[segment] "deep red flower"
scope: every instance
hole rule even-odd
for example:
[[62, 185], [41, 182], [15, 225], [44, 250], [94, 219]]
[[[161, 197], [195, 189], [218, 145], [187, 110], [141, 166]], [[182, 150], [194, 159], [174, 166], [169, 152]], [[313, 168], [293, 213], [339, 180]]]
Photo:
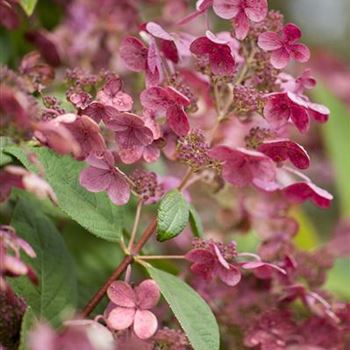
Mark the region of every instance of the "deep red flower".
[[285, 161], [288, 159], [294, 164], [294, 166], [300, 169], [305, 169], [309, 167], [310, 163], [310, 159], [305, 149], [300, 145], [294, 142], [287, 139], [279, 139], [281, 140], [265, 141], [258, 147], [258, 151], [262, 152], [278, 163]]
[[235, 52], [233, 49], [232, 44], [230, 40], [220, 39], [210, 31], [206, 31], [206, 36], [199, 37], [191, 43], [190, 50], [191, 52], [200, 58], [203, 57], [208, 58], [212, 73], [221, 76], [226, 75], [230, 75], [234, 74], [235, 70]]
[[283, 192], [290, 201], [297, 203], [301, 203], [307, 200], [311, 200], [314, 204], [322, 208], [328, 208], [330, 205], [333, 197], [330, 193], [323, 189], [317, 186], [310, 181], [305, 181], [303, 182], [298, 182], [285, 187], [282, 190]]
[[101, 158], [91, 154], [86, 160], [90, 166], [80, 172], [80, 184], [90, 192], [98, 192], [107, 191], [107, 193], [112, 202], [117, 205], [124, 205], [129, 201], [130, 191], [128, 183], [118, 170], [114, 167], [114, 157], [110, 151], [106, 151]]
[[272, 51], [271, 59], [271, 63], [275, 68], [280, 69], [286, 67], [290, 60], [293, 59], [299, 62], [303, 63], [308, 61], [310, 57], [310, 52], [308, 48], [304, 45], [296, 42], [301, 38], [302, 34], [301, 30], [294, 24], [290, 23], [285, 25], [282, 31], [278, 33], [272, 32], [267, 32], [260, 34], [258, 40], [258, 44], [260, 48], [266, 51]]
[[213, 0], [213, 9], [216, 14], [220, 17], [224, 19], [234, 19], [235, 23], [235, 32], [237, 39], [242, 40], [247, 36], [249, 29], [249, 20], [253, 22], [260, 22], [266, 17], [268, 8], [267, 0]]

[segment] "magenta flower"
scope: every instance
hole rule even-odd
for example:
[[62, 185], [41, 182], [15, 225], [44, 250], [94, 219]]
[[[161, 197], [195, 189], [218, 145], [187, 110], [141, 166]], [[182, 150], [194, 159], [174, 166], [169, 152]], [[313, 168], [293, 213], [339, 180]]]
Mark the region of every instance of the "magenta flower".
[[210, 31], [206, 31], [206, 36], [199, 37], [191, 43], [190, 50], [191, 52], [200, 58], [207, 58], [213, 74], [221, 76], [226, 75], [230, 75], [234, 74], [235, 70], [235, 52], [232, 48], [232, 44], [229, 40], [221, 39], [216, 36]]
[[141, 339], [147, 339], [153, 336], [157, 330], [158, 324], [156, 316], [149, 310], [157, 304], [160, 297], [160, 290], [156, 283], [152, 279], [142, 281], [134, 290], [127, 282], [117, 281], [113, 282], [108, 288], [107, 293], [109, 298], [115, 307], [109, 306], [107, 316], [107, 325], [114, 330], [123, 330], [129, 328], [132, 324], [135, 334]]
[[269, 157], [274, 161], [278, 163], [285, 161], [288, 159], [292, 162], [294, 166], [300, 169], [307, 169], [310, 164], [310, 158], [307, 153], [305, 149], [300, 145], [294, 142], [287, 139], [279, 139], [281, 140], [265, 141], [258, 147], [258, 151], [262, 152]]
[[310, 124], [310, 117], [319, 122], [326, 122], [329, 116], [329, 112], [328, 108], [318, 104], [311, 103], [308, 101], [291, 92], [279, 92], [275, 93], [272, 93], [267, 96], [267, 101], [264, 108], [264, 116], [271, 126], [273, 128], [277, 129], [287, 124], [290, 119], [293, 122], [300, 132], [304, 133], [308, 131]]
[[122, 91], [122, 83], [121, 79], [117, 77], [113, 77], [107, 81], [103, 88], [97, 93], [97, 100], [104, 105], [110, 106], [115, 108], [116, 110], [124, 112], [132, 110], [133, 102], [131, 96]]
[[178, 63], [181, 56], [190, 55], [189, 47], [192, 36], [186, 33], [174, 34], [176, 33], [169, 33], [163, 29], [160, 25], [154, 22], [149, 22], [144, 25], [144, 29], [151, 35], [158, 40], [160, 49], [163, 53], [166, 59], [171, 60], [174, 64]]
[[213, 9], [216, 14], [220, 17], [224, 19], [235, 19], [235, 32], [237, 39], [242, 40], [247, 36], [249, 29], [249, 20], [253, 22], [260, 22], [266, 17], [268, 8], [267, 0], [213, 0]]
[[129, 113], [118, 113], [106, 122], [108, 128], [114, 131], [116, 142], [119, 148], [119, 155], [122, 161], [127, 164], [133, 163], [139, 160], [145, 152], [147, 156], [147, 146], [151, 145], [153, 138], [153, 134], [150, 128], [146, 127], [143, 119], [135, 114]]
[[135, 37], [126, 37], [122, 42], [119, 51], [122, 59], [128, 69], [135, 72], [145, 72], [146, 76], [146, 85], [151, 86], [158, 85], [162, 81], [163, 77], [163, 73], [160, 54], [157, 47], [154, 39], [150, 40], [150, 44], [149, 49], [144, 45], [142, 41]]
[[90, 166], [80, 172], [80, 184], [90, 192], [98, 192], [107, 191], [107, 193], [112, 202], [117, 205], [123, 205], [128, 202], [130, 195], [129, 185], [119, 170], [114, 165], [114, 158], [111, 152], [107, 150], [100, 158], [95, 155], [90, 155], [86, 160]]
[[267, 191], [274, 191], [279, 187], [276, 181], [276, 166], [270, 158], [261, 152], [253, 151], [240, 148], [233, 149], [226, 146], [217, 146], [209, 151], [209, 155], [216, 160], [223, 162], [222, 177], [228, 182], [237, 187], [243, 187], [251, 184], [260, 189]]
[[303, 95], [305, 89], [312, 89], [316, 84], [317, 83], [315, 78], [311, 75], [311, 70], [309, 69], [305, 69], [303, 73], [295, 79], [290, 75], [286, 73], [282, 72], [278, 75], [278, 82], [281, 87], [283, 91], [289, 91], [294, 93], [298, 95]]
[[223, 282], [229, 286], [235, 286], [240, 282], [241, 278], [241, 273], [238, 267], [232, 264], [227, 262], [222, 253], [218, 247], [215, 243], [211, 242], [208, 247], [204, 248], [197, 248], [193, 249], [186, 254], [186, 259], [193, 263], [191, 266], [191, 270], [196, 274], [207, 280], [211, 280], [214, 276], [218, 276], [221, 280]]
[[259, 35], [258, 42], [258, 46], [265, 51], [272, 51], [271, 59], [271, 63], [274, 67], [278, 69], [282, 69], [287, 66], [290, 60], [293, 59], [299, 62], [303, 63], [308, 61], [310, 57], [310, 52], [308, 48], [304, 45], [296, 42], [301, 38], [302, 34], [301, 30], [294, 24], [290, 23], [285, 25], [281, 32], [277, 33], [273, 32], [266, 32]]
[[190, 128], [188, 117], [183, 107], [190, 105], [190, 100], [185, 96], [175, 89], [171, 87], [152, 87], [143, 91], [140, 97], [141, 103], [145, 109], [158, 114], [166, 114], [167, 122], [170, 128], [179, 136], [185, 136], [189, 132]]
[[333, 197], [330, 193], [323, 189], [308, 181], [298, 182], [285, 187], [282, 190], [286, 197], [293, 202], [297, 203], [301, 203], [307, 200], [311, 200], [314, 204], [322, 208], [326, 208], [329, 207]]

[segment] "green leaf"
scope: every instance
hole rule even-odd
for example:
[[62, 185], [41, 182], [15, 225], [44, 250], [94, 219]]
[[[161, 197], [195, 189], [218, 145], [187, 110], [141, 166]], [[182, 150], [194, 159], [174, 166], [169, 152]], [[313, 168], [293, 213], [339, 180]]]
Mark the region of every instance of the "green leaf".
[[20, 343], [18, 349], [19, 350], [28, 350], [28, 336], [33, 327], [37, 320], [33, 311], [30, 306], [28, 307], [22, 319], [22, 321], [20, 333]]
[[207, 304], [195, 290], [175, 276], [155, 268], [149, 265], [146, 268], [151, 278], [155, 280], [159, 286], [162, 294], [165, 299], [174, 313], [181, 326], [185, 332], [191, 344], [195, 350], [218, 350], [220, 341], [219, 329], [215, 317]]
[[12, 162], [12, 157], [7, 154], [3, 152], [6, 146], [10, 145], [12, 143], [11, 138], [3, 136], [0, 136], [0, 166], [3, 166], [8, 164]]
[[38, 318], [42, 317], [49, 321], [55, 326], [60, 325], [60, 314], [66, 308], [75, 307], [77, 299], [77, 292], [75, 272], [73, 261], [66, 248], [63, 239], [51, 221], [35, 206], [35, 202], [30, 201], [28, 198], [20, 198], [14, 210], [11, 224], [16, 230], [18, 235], [29, 243], [37, 254], [36, 258], [30, 258], [22, 253], [22, 260], [29, 264], [37, 273], [39, 282], [39, 286], [34, 286], [25, 275], [11, 280], [11, 284], [17, 294], [24, 297], [27, 303]]
[[335, 178], [337, 189], [337, 196], [340, 200], [343, 217], [350, 217], [350, 183], [349, 179], [350, 165], [350, 159], [349, 155], [350, 145], [350, 115], [346, 106], [323, 85], [319, 84], [313, 91], [313, 96], [318, 102], [327, 106], [330, 110], [331, 114], [328, 122], [321, 127], [326, 147], [335, 172]]
[[186, 226], [189, 219], [189, 205], [181, 193], [177, 190], [173, 190], [168, 192], [162, 200], [159, 206], [158, 213], [157, 240], [161, 242], [168, 240], [175, 237], [183, 231]]
[[[69, 216], [89, 231], [99, 237], [114, 242], [118, 241], [121, 235], [123, 223], [123, 208], [113, 205], [105, 193], [95, 193], [89, 192], [79, 185], [79, 176], [80, 172], [85, 166], [84, 162], [80, 162], [75, 160], [69, 156], [62, 156], [58, 155], [46, 148], [32, 148], [29, 150], [36, 154], [45, 171], [45, 177], [57, 195], [59, 207]], [[20, 160], [26, 168], [37, 173], [36, 167], [28, 161], [26, 154], [19, 147], [8, 147], [6, 152], [11, 154]]]
[[20, 0], [20, 4], [23, 9], [27, 15], [27, 16], [31, 16], [36, 6], [37, 2], [37, 0]]
[[350, 301], [350, 287], [349, 289], [350, 281], [350, 273], [349, 275], [350, 267], [350, 258], [338, 258], [335, 262], [333, 267], [328, 273], [325, 287], [328, 291], [332, 292], [343, 298], [347, 301]]
[[203, 237], [204, 233], [204, 231], [201, 219], [198, 213], [195, 208], [191, 205], [190, 204], [189, 213], [189, 221], [191, 229], [192, 232], [194, 236], [199, 237]]

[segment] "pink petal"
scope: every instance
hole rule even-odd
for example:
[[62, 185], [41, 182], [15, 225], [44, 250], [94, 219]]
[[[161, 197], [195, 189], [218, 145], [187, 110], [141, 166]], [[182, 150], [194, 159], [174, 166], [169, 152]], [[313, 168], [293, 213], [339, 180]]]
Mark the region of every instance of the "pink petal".
[[234, 160], [230, 160], [225, 163], [223, 167], [222, 174], [224, 180], [235, 186], [241, 188], [246, 186], [250, 184], [252, 180], [252, 175], [251, 170], [249, 164], [245, 158], [241, 157]]
[[313, 203], [322, 208], [326, 208], [330, 206], [331, 201], [333, 197], [330, 193], [309, 182], [298, 182], [300, 183], [295, 183], [284, 188], [283, 191], [286, 194], [287, 198], [294, 202], [299, 203], [303, 202], [309, 198]]
[[322, 105], [314, 103], [308, 103], [308, 112], [311, 117], [315, 120], [321, 123], [327, 122], [329, 117], [330, 112], [328, 108]]
[[217, 246], [218, 245], [214, 244], [212, 245], [218, 260], [221, 266], [226, 269], [230, 269], [230, 265], [229, 264], [225, 259], [222, 254], [220, 250]]
[[269, 279], [272, 277], [273, 273], [277, 271], [283, 274], [286, 274], [286, 272], [278, 266], [260, 261], [254, 261], [250, 262], [244, 263], [240, 266], [245, 269], [250, 269], [254, 270], [254, 274], [259, 278], [264, 279]]
[[303, 63], [307, 62], [310, 58], [311, 54], [309, 49], [306, 45], [302, 44], [294, 44], [290, 46], [291, 53], [291, 57], [297, 61]]
[[290, 108], [291, 114], [291, 118], [293, 122], [300, 132], [304, 133], [308, 131], [310, 124], [309, 116], [306, 109], [297, 105], [293, 104]]
[[272, 127], [277, 129], [286, 124], [290, 116], [290, 109], [288, 101], [284, 93], [279, 93], [269, 97], [265, 105], [263, 114], [266, 119]]
[[144, 150], [145, 146], [141, 145], [135, 145], [122, 149], [119, 151], [119, 155], [123, 163], [128, 164], [132, 164], [138, 161], [142, 157]]
[[250, 167], [252, 175], [252, 182], [256, 187], [265, 191], [273, 191], [278, 190], [279, 186], [276, 180], [276, 167], [272, 160], [267, 157], [263, 159], [250, 160]]
[[136, 335], [141, 339], [147, 339], [151, 337], [155, 334], [156, 331], [158, 326], [158, 322], [156, 316], [151, 312], [147, 310], [137, 310], [135, 316], [134, 324], [133, 328]]
[[115, 330], [123, 330], [129, 328], [132, 324], [134, 322], [136, 310], [134, 308], [130, 308], [118, 307], [118, 306], [112, 310], [109, 314], [107, 319], [107, 323], [109, 327]]
[[174, 102], [179, 104], [185, 107], [189, 105], [190, 105], [191, 101], [188, 97], [183, 94], [182, 93], [171, 86], [168, 86], [165, 88], [169, 95], [169, 96]]
[[218, 269], [218, 275], [222, 282], [223, 282], [229, 286], [234, 287], [232, 286], [236, 286], [239, 283], [241, 279], [241, 275], [240, 270], [236, 267], [232, 265], [231, 264], [229, 269], [222, 268], [222, 267]]
[[153, 144], [149, 144], [151, 145], [146, 146], [144, 150], [143, 155], [144, 160], [148, 163], [152, 163], [158, 160], [160, 156], [160, 149], [156, 146]]
[[135, 288], [135, 293], [136, 295], [138, 308], [143, 309], [150, 309], [154, 307], [158, 302], [160, 297], [160, 290], [156, 282], [150, 279], [146, 279], [148, 280], [145, 280], [141, 283]]
[[244, 40], [247, 35], [249, 31], [249, 20], [247, 16], [244, 11], [240, 11], [236, 17], [235, 18], [235, 34], [237, 39], [240, 40]]
[[176, 135], [181, 136], [186, 136], [190, 129], [190, 126], [187, 114], [185, 112], [180, 106], [176, 105], [172, 105], [172, 106], [168, 108], [166, 115], [168, 124], [170, 128], [174, 131]]
[[130, 189], [128, 183], [121, 176], [117, 175], [116, 175], [111, 182], [107, 190], [108, 195], [112, 202], [117, 205], [122, 205], [126, 204], [129, 200], [130, 196]]
[[106, 121], [111, 118], [113, 118], [114, 115], [119, 114], [117, 110], [111, 106], [107, 106], [101, 103], [97, 102], [92, 102], [88, 107], [83, 110], [84, 114], [92, 118], [92, 119], [98, 123], [102, 120]]
[[278, 49], [273, 51], [271, 57], [271, 64], [277, 69], [281, 69], [285, 68], [288, 64], [290, 60], [290, 55], [286, 49], [284, 48], [280, 48]]
[[267, 0], [246, 0], [246, 6], [244, 10], [247, 16], [251, 21], [255, 22], [259, 22], [263, 20], [265, 18], [267, 14], [268, 8]]
[[309, 167], [310, 163], [310, 159], [305, 149], [301, 146], [291, 141], [287, 140], [278, 140], [276, 141], [267, 141], [261, 144], [258, 148], [259, 151], [265, 154], [275, 161], [275, 162], [279, 162], [287, 160], [289, 158], [296, 167], [300, 169], [305, 169]]
[[107, 290], [107, 294], [109, 298], [112, 302], [118, 306], [130, 308], [132, 308], [136, 306], [136, 297], [134, 292], [130, 285], [128, 283], [121, 281], [115, 281], [109, 286]]
[[103, 155], [104, 156], [99, 157], [95, 155], [91, 155], [86, 158], [86, 162], [92, 167], [104, 170], [108, 170], [114, 167], [114, 159], [113, 155], [111, 151], [107, 150]]
[[86, 189], [91, 192], [100, 192], [106, 190], [110, 184], [113, 179], [113, 175], [111, 174], [109, 170], [100, 169], [93, 167], [89, 167], [82, 170], [80, 174], [79, 181], [80, 179], [80, 185]]
[[148, 22], [146, 25], [146, 29], [149, 33], [155, 37], [159, 38], [160, 39], [173, 41], [173, 37], [168, 33], [158, 24], [154, 22]]
[[261, 34], [260, 34], [258, 38], [258, 46], [262, 49], [266, 51], [273, 51], [281, 48], [282, 47], [282, 43], [280, 37], [274, 32], [265, 32]]
[[153, 38], [150, 42], [150, 43], [147, 56], [147, 67], [149, 68], [150, 72], [154, 74], [157, 70], [158, 72], [162, 69], [161, 66], [161, 59], [160, 54], [158, 48], [154, 39]]
[[206, 37], [201, 37], [196, 39], [191, 43], [190, 47], [190, 51], [194, 54], [198, 56], [201, 56], [209, 53], [212, 51], [213, 45], [212, 41], [210, 40]]
[[213, 9], [216, 14], [220, 17], [224, 19], [229, 19], [233, 18], [237, 15], [240, 10], [240, 6], [241, 0], [214, 0], [213, 3]]
[[178, 63], [179, 61], [179, 55], [178, 50], [174, 42], [174, 41], [165, 40], [161, 40], [160, 45], [161, 49], [164, 54], [165, 57], [175, 63]]
[[283, 29], [283, 35], [285, 40], [291, 43], [301, 38], [302, 34], [302, 33], [299, 27], [296, 25], [292, 23], [289, 23], [285, 25]]
[[143, 43], [138, 39], [134, 37], [127, 37], [122, 41], [120, 46], [119, 51], [121, 57], [128, 69], [137, 72], [145, 71], [147, 63], [146, 59], [147, 55], [147, 49]]
[[152, 87], [142, 91], [142, 92], [140, 96], [140, 100], [143, 107], [152, 111], [156, 111], [161, 113], [165, 113], [168, 108], [173, 104], [173, 102], [168, 92], [164, 88], [158, 87]]
[[2, 267], [6, 272], [6, 270], [15, 275], [24, 275], [27, 273], [28, 269], [25, 263], [24, 263], [18, 258], [14, 256], [9, 255], [5, 255], [3, 259], [3, 257], [1, 257], [1, 261], [4, 265]]
[[211, 252], [206, 249], [203, 249], [199, 248], [197, 249], [193, 249], [186, 254], [185, 257], [189, 261], [198, 263], [211, 265], [212, 264], [215, 262], [215, 257]]
[[235, 60], [228, 45], [219, 45], [221, 46], [217, 48], [210, 53], [209, 58], [211, 68], [213, 73], [220, 76], [230, 75], [234, 74], [235, 70]]

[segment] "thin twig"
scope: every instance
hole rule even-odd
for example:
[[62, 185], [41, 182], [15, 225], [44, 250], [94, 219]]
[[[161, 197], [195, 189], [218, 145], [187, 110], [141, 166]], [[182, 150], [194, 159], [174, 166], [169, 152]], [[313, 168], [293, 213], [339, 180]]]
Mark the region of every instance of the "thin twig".
[[131, 251], [133, 245], [135, 240], [136, 235], [140, 220], [142, 207], [143, 205], [143, 200], [141, 199], [138, 200], [135, 217], [132, 230], [131, 235], [128, 246], [128, 250]]

